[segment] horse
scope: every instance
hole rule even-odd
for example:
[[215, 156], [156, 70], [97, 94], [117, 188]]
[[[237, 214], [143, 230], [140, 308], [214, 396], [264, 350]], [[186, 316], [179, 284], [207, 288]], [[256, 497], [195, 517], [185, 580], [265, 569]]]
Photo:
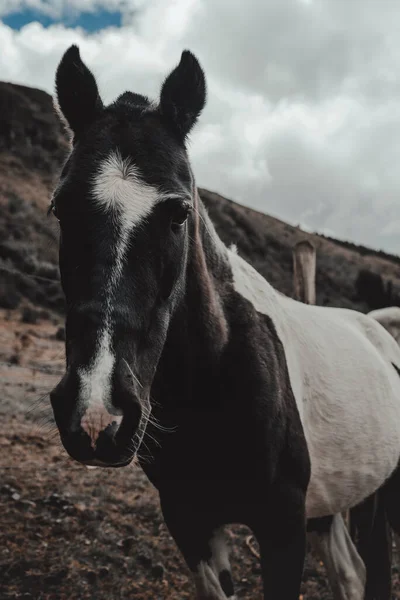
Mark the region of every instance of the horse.
[[369, 311], [368, 315], [376, 320], [392, 335], [400, 346], [400, 307], [394, 306]]
[[[124, 92], [110, 105], [104, 106], [94, 75], [82, 61], [77, 45], [66, 50], [56, 71], [56, 106], [71, 133], [71, 148], [48, 208], [60, 226], [59, 261], [61, 282], [66, 302], [66, 372], [49, 397], [62, 444], [69, 455], [84, 465], [119, 468], [127, 465], [136, 457], [151, 483], [157, 488], [164, 520], [193, 575], [198, 599], [219, 600], [235, 598], [224, 528], [228, 523], [243, 523], [251, 529], [259, 544], [264, 598], [298, 600], [305, 556], [307, 519], [333, 516], [330, 527], [318, 536], [324, 562], [340, 582], [339, 589], [342, 599], [361, 600], [365, 583], [349, 559], [356, 551], [340, 514], [384, 486], [387, 513], [393, 529], [400, 531], [397, 510], [399, 491], [397, 466], [400, 454], [400, 349], [390, 335], [375, 320], [354, 311], [305, 305], [280, 294], [234, 250], [221, 242], [200, 198], [187, 151], [187, 140], [206, 103], [206, 82], [203, 69], [191, 51], [183, 50], [180, 61], [164, 80], [157, 103], [136, 92]], [[151, 457], [141, 455], [145, 446]]]
[[[365, 570], [365, 600], [391, 600], [392, 595], [391, 574], [392, 552], [392, 538], [390, 529], [387, 522], [384, 503], [378, 490], [363, 502], [353, 507], [343, 516], [349, 527], [351, 538], [364, 564]], [[316, 263], [317, 255], [315, 245], [307, 239], [303, 239], [293, 246], [293, 292], [296, 299], [307, 304], [316, 304]], [[329, 529], [332, 523], [331, 518], [324, 518], [310, 521], [307, 527], [311, 534], [308, 539], [318, 552], [318, 533], [320, 528]], [[374, 312], [383, 320], [377, 319], [391, 333], [390, 327], [396, 315], [390, 312], [390, 319], [385, 319], [386, 309]], [[331, 576], [330, 583], [333, 591], [340, 599], [340, 594], [335, 591], [340, 582], [336, 582]], [[373, 310], [369, 315], [376, 318]]]

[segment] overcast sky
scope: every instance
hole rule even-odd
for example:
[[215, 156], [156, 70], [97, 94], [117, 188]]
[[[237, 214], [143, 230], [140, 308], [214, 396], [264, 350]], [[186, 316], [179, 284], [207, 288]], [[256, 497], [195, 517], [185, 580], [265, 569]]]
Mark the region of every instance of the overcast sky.
[[199, 185], [303, 227], [400, 254], [400, 2], [396, 0], [70, 0], [0, 0], [0, 79], [42, 88], [52, 94], [55, 69], [65, 49], [73, 42], [80, 46], [81, 56], [97, 76], [103, 100], [110, 101], [127, 88], [157, 98], [163, 78], [179, 60], [182, 49], [189, 48], [197, 55], [205, 70], [209, 89], [208, 103], [190, 143], [190, 153]]

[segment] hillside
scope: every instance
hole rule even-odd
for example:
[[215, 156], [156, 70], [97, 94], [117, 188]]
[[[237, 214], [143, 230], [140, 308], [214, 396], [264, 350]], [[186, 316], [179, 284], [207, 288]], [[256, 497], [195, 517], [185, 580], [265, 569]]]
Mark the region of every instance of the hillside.
[[7, 308], [16, 308], [22, 300], [56, 309], [62, 310], [63, 302], [58, 282], [57, 255], [57, 227], [54, 221], [46, 218], [46, 211], [55, 174], [63, 160], [67, 149], [67, 143], [53, 109], [51, 97], [44, 92], [26, 87], [0, 83], [0, 306]]

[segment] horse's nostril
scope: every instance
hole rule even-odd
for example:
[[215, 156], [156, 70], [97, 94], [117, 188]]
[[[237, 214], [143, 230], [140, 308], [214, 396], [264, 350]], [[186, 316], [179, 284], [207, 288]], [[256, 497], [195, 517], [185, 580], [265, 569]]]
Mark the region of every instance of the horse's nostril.
[[122, 420], [122, 416], [111, 414], [103, 405], [95, 405], [88, 408], [81, 420], [81, 426], [83, 430], [90, 437], [93, 449], [96, 447], [99, 436], [103, 433], [106, 437], [109, 440], [115, 436], [118, 430]]
[[113, 423], [108, 425], [104, 430], [100, 432], [98, 437], [96, 441], [95, 448], [97, 453], [105, 453], [111, 449], [116, 447], [116, 441], [115, 437], [119, 427], [118, 423]]
[[99, 437], [101, 436], [105, 436], [106, 438], [115, 442], [115, 437], [119, 429], [120, 423], [118, 423], [114, 421], [114, 422], [110, 424], [101, 432], [100, 433]]

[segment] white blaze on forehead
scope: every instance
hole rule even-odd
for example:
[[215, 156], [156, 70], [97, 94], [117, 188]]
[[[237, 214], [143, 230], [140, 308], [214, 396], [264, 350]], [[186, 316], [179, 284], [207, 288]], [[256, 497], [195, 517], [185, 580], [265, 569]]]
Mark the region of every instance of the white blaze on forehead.
[[99, 169], [94, 178], [93, 191], [94, 198], [99, 206], [106, 211], [115, 211], [120, 219], [120, 224], [125, 231], [131, 229], [149, 215], [154, 206], [162, 197], [157, 188], [144, 182], [140, 175], [139, 169], [127, 159], [123, 159], [117, 150], [108, 156], [101, 164]]

